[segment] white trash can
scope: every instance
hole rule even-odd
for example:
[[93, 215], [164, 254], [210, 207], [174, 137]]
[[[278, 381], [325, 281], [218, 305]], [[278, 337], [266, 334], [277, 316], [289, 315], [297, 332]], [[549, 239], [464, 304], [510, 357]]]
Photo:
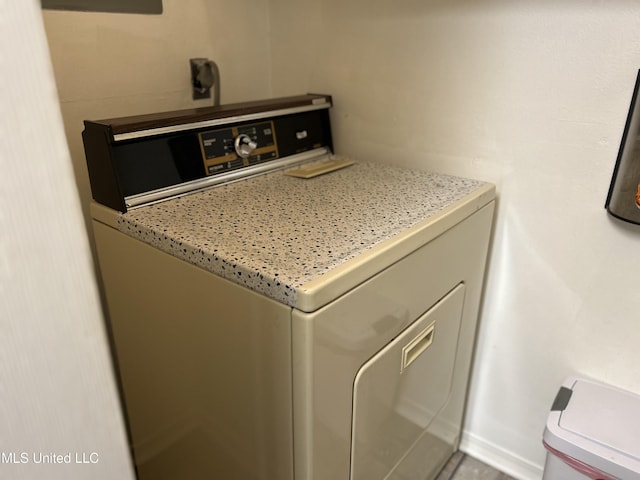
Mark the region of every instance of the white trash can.
[[571, 377], [562, 384], [551, 409], [544, 433], [543, 440], [547, 453], [543, 480], [640, 480], [640, 396], [611, 386], [590, 380], [575, 377]]

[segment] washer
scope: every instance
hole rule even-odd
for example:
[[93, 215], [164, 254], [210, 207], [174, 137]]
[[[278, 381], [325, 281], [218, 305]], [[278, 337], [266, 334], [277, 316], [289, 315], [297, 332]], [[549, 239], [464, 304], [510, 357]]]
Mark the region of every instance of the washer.
[[329, 111], [333, 100], [327, 95], [307, 95], [248, 103], [100, 121], [86, 121], [83, 135], [93, 195], [92, 223], [113, 349], [138, 479], [197, 478], [300, 480], [430, 479], [437, 475], [459, 443], [494, 207], [495, 186], [483, 182], [333, 156]]

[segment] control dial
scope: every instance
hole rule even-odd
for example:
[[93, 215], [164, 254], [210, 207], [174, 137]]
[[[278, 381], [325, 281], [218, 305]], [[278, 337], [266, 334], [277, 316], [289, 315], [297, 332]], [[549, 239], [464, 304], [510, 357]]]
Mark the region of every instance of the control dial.
[[248, 158], [251, 154], [257, 147], [257, 143], [253, 140], [252, 140], [250, 136], [246, 134], [240, 134], [235, 138], [234, 145], [236, 153], [242, 158]]

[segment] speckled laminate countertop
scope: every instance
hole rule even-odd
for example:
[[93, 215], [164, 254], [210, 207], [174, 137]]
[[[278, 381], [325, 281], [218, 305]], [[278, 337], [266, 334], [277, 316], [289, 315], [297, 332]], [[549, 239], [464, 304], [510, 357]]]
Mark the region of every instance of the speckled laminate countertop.
[[288, 305], [295, 306], [299, 288], [377, 245], [426, 220], [488, 184], [478, 181], [363, 162], [358, 162], [353, 166], [308, 180], [293, 178], [277, 172], [210, 189], [130, 211], [120, 215], [117, 221], [119, 230], [177, 257]]

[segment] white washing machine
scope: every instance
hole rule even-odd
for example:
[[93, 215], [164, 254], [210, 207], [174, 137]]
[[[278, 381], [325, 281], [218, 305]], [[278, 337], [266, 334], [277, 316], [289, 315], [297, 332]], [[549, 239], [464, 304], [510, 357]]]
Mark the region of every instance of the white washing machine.
[[333, 156], [329, 115], [331, 96], [304, 96], [128, 118], [85, 122], [84, 140], [93, 194], [93, 226], [114, 354], [138, 477], [142, 480], [212, 478], [278, 480], [320, 480], [433, 479], [457, 447], [460, 436], [494, 207], [493, 184]]

